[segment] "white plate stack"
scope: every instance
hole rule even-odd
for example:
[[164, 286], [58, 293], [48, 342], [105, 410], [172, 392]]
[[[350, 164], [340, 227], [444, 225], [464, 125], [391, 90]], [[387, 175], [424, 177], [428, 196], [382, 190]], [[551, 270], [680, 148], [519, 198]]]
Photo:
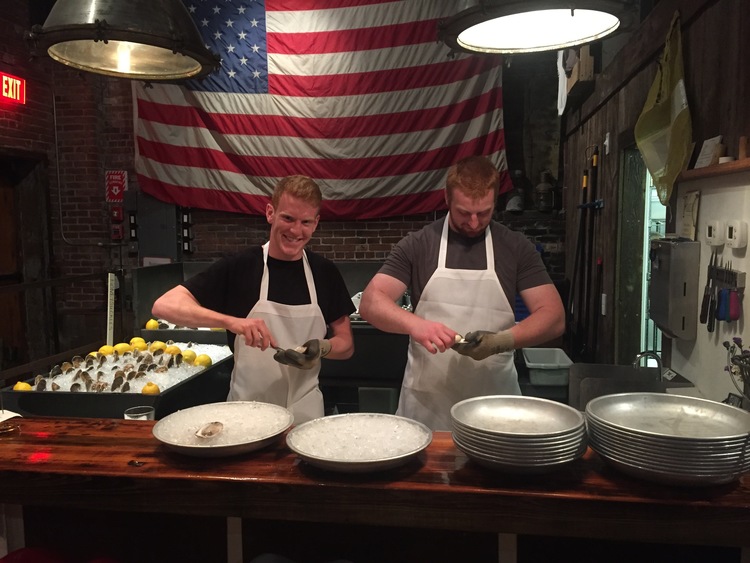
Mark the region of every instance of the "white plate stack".
[[457, 447], [476, 463], [495, 470], [514, 473], [543, 473], [557, 469], [581, 457], [587, 449], [585, 424], [583, 414], [577, 410], [558, 402], [534, 397], [497, 395], [471, 398], [455, 404], [451, 410], [453, 429], [453, 440]]
[[622, 393], [595, 398], [587, 404], [585, 413], [590, 446], [613, 466], [625, 473], [655, 482], [676, 485], [713, 485], [731, 482], [750, 470], [750, 413], [722, 403], [692, 397], [658, 393]]

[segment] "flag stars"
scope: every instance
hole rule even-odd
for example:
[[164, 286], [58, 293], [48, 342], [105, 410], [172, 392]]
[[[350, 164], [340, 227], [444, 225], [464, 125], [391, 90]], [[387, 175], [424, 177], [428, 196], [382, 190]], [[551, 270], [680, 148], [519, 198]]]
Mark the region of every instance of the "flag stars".
[[252, 27], [258, 27], [259, 22], [254, 17], [250, 22]]
[[258, 53], [260, 48], [257, 44], [253, 44], [251, 48], [253, 52], [254, 53]]
[[225, 22], [226, 27], [231, 28], [233, 27], [234, 21], [230, 19], [227, 19]]
[[243, 31], [241, 32], [240, 32], [238, 36], [239, 40], [244, 41], [247, 35], [247, 33]]
[[203, 27], [207, 27], [209, 24], [209, 20], [208, 20], [204, 18], [204, 19], [201, 20], [201, 26]]
[[219, 14], [221, 10], [221, 9], [217, 4], [212, 10], [214, 14]]
[[193, 5], [192, 5], [188, 7], [189, 12], [192, 14], [197, 10], [197, 7]]
[[234, 78], [236, 74], [237, 73], [233, 70], [232, 70], [228, 72], [229, 79], [230, 78]]
[[260, 71], [256, 70], [254, 70], [252, 74], [253, 76], [253, 78], [258, 79], [260, 78]]
[[235, 49], [234, 45], [229, 45], [227, 48], [227, 52], [230, 53], [232, 53], [236, 50]]
[[240, 14], [244, 14], [246, 10], [246, 7], [243, 5], [238, 8], [238, 13]]
[[243, 57], [239, 59], [241, 65], [247, 65], [248, 60], [247, 58], [243, 56]]
[[220, 31], [216, 31], [214, 34], [214, 39], [215, 39], [218, 41], [220, 38], [221, 40], [222, 34]]

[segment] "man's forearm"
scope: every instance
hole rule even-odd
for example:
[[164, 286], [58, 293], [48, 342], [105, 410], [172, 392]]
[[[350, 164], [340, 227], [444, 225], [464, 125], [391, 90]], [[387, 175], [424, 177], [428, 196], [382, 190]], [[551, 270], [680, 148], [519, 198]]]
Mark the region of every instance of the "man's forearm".
[[554, 308], [549, 310], [542, 308], [533, 313], [510, 329], [514, 338], [515, 348], [522, 348], [537, 345], [554, 339], [563, 334], [565, 327], [564, 314], [562, 314]]

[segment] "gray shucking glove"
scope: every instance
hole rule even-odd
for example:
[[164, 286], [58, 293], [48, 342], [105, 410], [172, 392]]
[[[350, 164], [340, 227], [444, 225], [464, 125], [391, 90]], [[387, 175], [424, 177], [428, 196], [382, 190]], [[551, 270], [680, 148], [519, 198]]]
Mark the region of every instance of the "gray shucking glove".
[[331, 344], [329, 340], [310, 339], [297, 349], [290, 349], [278, 350], [274, 355], [274, 360], [282, 364], [291, 366], [300, 369], [311, 369], [319, 363], [320, 359], [326, 356], [331, 350]]
[[467, 334], [464, 338], [464, 342], [457, 343], [451, 348], [460, 354], [470, 357], [478, 361], [483, 360], [492, 355], [514, 350], [514, 338], [512, 334], [509, 330], [494, 332], [487, 331], [474, 331]]

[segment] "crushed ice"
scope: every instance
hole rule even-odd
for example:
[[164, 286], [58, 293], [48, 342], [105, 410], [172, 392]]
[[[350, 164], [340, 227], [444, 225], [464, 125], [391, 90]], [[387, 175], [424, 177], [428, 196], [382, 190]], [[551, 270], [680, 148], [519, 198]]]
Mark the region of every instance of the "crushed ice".
[[404, 418], [368, 413], [351, 414], [319, 418], [298, 427], [289, 434], [287, 441], [291, 447], [301, 453], [314, 457], [330, 460], [351, 462], [376, 461], [394, 458], [414, 452], [424, 447], [431, 439], [431, 435], [422, 427]]

